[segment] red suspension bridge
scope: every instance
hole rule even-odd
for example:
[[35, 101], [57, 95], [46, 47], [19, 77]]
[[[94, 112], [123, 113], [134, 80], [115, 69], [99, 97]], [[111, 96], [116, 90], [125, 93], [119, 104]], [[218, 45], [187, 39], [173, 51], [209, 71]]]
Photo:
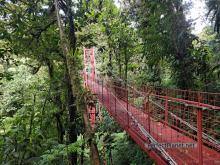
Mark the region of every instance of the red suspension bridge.
[[[157, 164], [200, 164], [220, 164], [220, 93], [213, 93], [174, 89], [168, 89], [152, 87], [135, 88], [134, 86], [125, 85], [121, 82], [116, 82], [108, 78], [103, 78], [95, 73], [95, 67], [94, 48], [89, 49], [84, 49], [84, 61], [85, 65], [84, 70], [84, 79], [85, 87], [89, 89], [96, 96], [98, 100], [106, 109], [115, 120], [149, 156], [157, 162]], [[95, 122], [95, 109], [89, 110], [92, 126]]]

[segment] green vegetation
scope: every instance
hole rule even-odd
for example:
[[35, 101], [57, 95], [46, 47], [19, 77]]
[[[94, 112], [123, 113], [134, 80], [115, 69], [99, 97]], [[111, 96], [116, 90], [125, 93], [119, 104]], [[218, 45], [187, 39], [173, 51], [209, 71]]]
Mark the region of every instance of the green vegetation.
[[[90, 129], [83, 115], [86, 111], [86, 99], [90, 93], [83, 88], [80, 72], [83, 68], [83, 47], [95, 47], [97, 70], [100, 74], [122, 79], [126, 82], [133, 83], [140, 85], [146, 84], [159, 86], [208, 91], [220, 91], [220, 53], [219, 38], [220, 16], [218, 0], [206, 0], [208, 10], [207, 15], [209, 20], [215, 22], [215, 28], [208, 27], [198, 36], [191, 33], [191, 22], [186, 19], [185, 14], [191, 4], [185, 5], [182, 0], [175, 0], [163, 1], [153, 0], [135, 1], [123, 0], [120, 8], [116, 7], [113, 0], [0, 0], [0, 164], [4, 165], [53, 164], [61, 165], [72, 164], [102, 164], [105, 160], [108, 165], [138, 164], [154, 164], [108, 115], [105, 111], [102, 111], [103, 121], [99, 122], [95, 135]], [[135, 104], [139, 104], [140, 100], [135, 100]]]

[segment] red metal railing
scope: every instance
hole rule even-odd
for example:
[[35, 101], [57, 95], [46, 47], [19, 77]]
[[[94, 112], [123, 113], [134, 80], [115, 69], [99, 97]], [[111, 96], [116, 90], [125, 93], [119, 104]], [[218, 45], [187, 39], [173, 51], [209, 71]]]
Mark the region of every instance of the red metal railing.
[[[90, 90], [95, 94], [96, 94], [100, 102], [105, 106], [108, 111], [120, 125], [124, 129], [125, 129], [138, 145], [154, 159], [160, 164], [220, 164], [220, 131], [220, 94], [214, 93], [199, 92], [173, 89], [165, 89], [161, 88], [145, 87], [141, 89], [137, 89], [131, 86], [126, 86], [121, 83], [117, 83], [110, 79], [104, 79], [96, 75], [96, 79], [91, 76], [87, 77], [87, 84]], [[167, 145], [173, 144], [186, 145], [177, 147], [160, 146], [160, 144]], [[152, 148], [148, 147], [153, 144], [157, 144]]]

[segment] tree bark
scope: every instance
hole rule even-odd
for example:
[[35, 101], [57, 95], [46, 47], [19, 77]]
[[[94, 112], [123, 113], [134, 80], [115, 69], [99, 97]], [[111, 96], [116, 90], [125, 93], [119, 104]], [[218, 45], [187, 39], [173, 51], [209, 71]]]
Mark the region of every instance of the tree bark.
[[[66, 71], [65, 75], [67, 90], [67, 107], [69, 115], [69, 119], [68, 138], [70, 144], [75, 142], [77, 141], [76, 122], [76, 113], [77, 109], [76, 102], [76, 93], [75, 95], [76, 88], [76, 84], [74, 84], [74, 79], [72, 78], [71, 69], [71, 65], [75, 63], [74, 62], [70, 57], [70, 48], [68, 45], [68, 43], [65, 38], [64, 30], [62, 25], [60, 16], [59, 11], [58, 0], [55, 0], [55, 9], [60, 36], [61, 42], [61, 47], [65, 58], [64, 63]], [[75, 152], [69, 155], [70, 164], [72, 165], [76, 165], [77, 163], [77, 153]], [[75, 91], [74, 89], [75, 86]]]
[[[69, 129], [68, 127], [69, 142], [70, 144], [75, 142], [77, 141], [77, 137], [76, 122], [76, 114], [77, 108], [75, 104], [76, 104], [76, 99], [73, 95], [72, 92], [73, 94], [72, 90], [69, 76], [66, 73], [66, 77], [67, 93], [67, 107], [69, 115]], [[69, 154], [69, 160], [70, 158], [71, 165], [73, 165], [77, 164], [77, 154], [76, 152]]]
[[[75, 57], [76, 44], [76, 40], [73, 14], [71, 10], [71, 1], [67, 0], [67, 14], [70, 28], [69, 29], [69, 43], [66, 41], [63, 27], [61, 21], [58, 4], [58, 0], [55, 0], [55, 5], [57, 21], [59, 29], [60, 36], [61, 42], [61, 46], [65, 59], [66, 75], [66, 79], [68, 90], [68, 101], [69, 121], [71, 125], [70, 129], [69, 130], [69, 142], [73, 143], [77, 140], [76, 123], [77, 101], [77, 95], [80, 99], [81, 98], [80, 91], [81, 86], [78, 65], [78, 60], [76, 56]], [[88, 141], [90, 148], [91, 160], [91, 164], [96, 165], [100, 165], [100, 162], [99, 155], [96, 143], [94, 137], [94, 133], [92, 132], [88, 117], [87, 115], [86, 102], [80, 100], [82, 107], [80, 108], [84, 110], [82, 115], [84, 120], [85, 128]], [[73, 164], [77, 164], [77, 155], [73, 153], [73, 154], [70, 155], [71, 163], [73, 165]]]
[[113, 70], [112, 65], [112, 51], [110, 48], [109, 56], [108, 69], [108, 73], [107, 73], [110, 78], [112, 75], [112, 68]]

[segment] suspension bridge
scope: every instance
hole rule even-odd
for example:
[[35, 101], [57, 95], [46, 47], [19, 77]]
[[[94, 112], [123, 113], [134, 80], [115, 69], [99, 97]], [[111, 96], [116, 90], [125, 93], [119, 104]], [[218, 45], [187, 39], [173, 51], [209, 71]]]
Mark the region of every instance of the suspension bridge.
[[[162, 165], [169, 164], [173, 165], [182, 164], [186, 165], [191, 164], [196, 164], [200, 165], [205, 164], [220, 164], [220, 93], [213, 93], [174, 89], [167, 89], [155, 87], [145, 87], [139, 88], [122, 83], [124, 82], [114, 80], [109, 78], [104, 78], [95, 73], [95, 61], [94, 48], [90, 49], [84, 49], [84, 85], [95, 95], [98, 100], [106, 109], [112, 117], [131, 137], [149, 157], [155, 160], [157, 164]], [[95, 108], [88, 110], [92, 126], [94, 128], [95, 120]]]

